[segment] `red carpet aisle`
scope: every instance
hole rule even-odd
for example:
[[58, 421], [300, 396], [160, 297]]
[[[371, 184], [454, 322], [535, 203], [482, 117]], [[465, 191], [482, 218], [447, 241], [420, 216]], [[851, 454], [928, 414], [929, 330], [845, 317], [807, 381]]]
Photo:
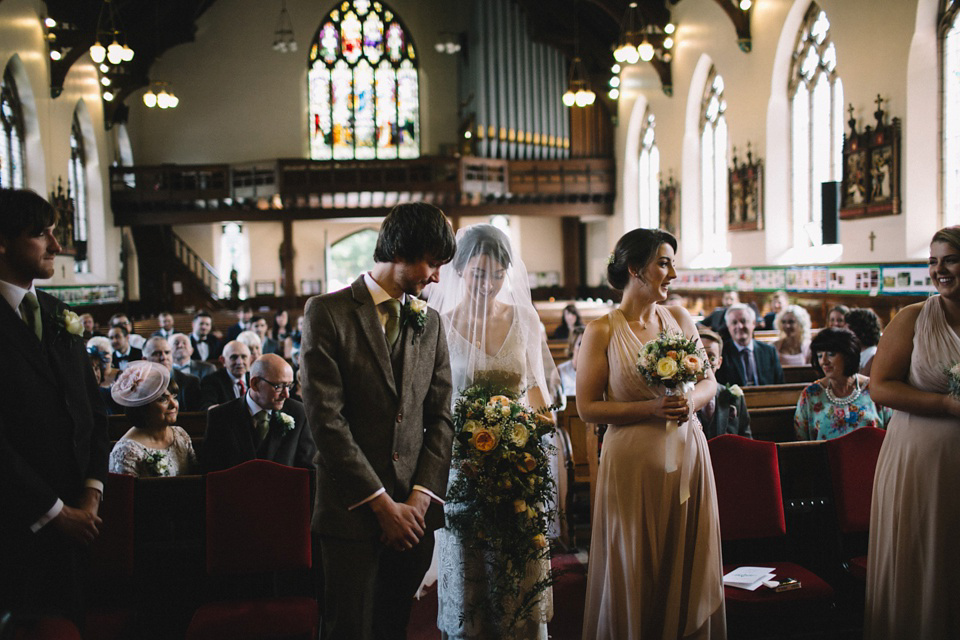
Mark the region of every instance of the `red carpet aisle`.
[[[553, 558], [552, 565], [554, 569], [565, 571], [554, 587], [554, 616], [548, 627], [551, 640], [577, 640], [581, 639], [586, 579], [586, 567], [572, 554], [564, 554]], [[439, 640], [440, 634], [436, 627], [437, 605], [436, 584], [427, 591], [423, 598], [414, 604], [408, 629], [408, 640]]]

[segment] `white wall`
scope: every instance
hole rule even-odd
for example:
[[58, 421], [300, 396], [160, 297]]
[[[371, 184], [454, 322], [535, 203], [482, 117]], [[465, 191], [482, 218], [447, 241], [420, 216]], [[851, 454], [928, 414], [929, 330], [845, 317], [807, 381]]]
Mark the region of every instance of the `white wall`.
[[[789, 245], [789, 164], [787, 87], [792, 49], [809, 0], [755, 0], [752, 19], [752, 52], [740, 52], [732, 24], [714, 0], [685, 0], [673, 9], [677, 42], [673, 64], [673, 97], [665, 96], [652, 66], [640, 63], [623, 71], [617, 135], [618, 164], [625, 184], [636, 167], [624, 154], [636, 154], [636, 135], [647, 104], [654, 115], [663, 177], [671, 170], [681, 181], [681, 264], [688, 265], [699, 252], [698, 132], [688, 115], [699, 113], [704, 61], [713, 64], [724, 79], [730, 144], [742, 155], [748, 141], [765, 163], [765, 231], [730, 233], [729, 242], [733, 266], [772, 263]], [[899, 117], [904, 123], [901, 187], [904, 214], [840, 222], [843, 263], [908, 260], [921, 257], [938, 223], [937, 171], [938, 161], [938, 82], [936, 66], [936, 0], [820, 0], [831, 24], [830, 35], [836, 47], [845, 103], [853, 103], [859, 129], [874, 124], [875, 96], [881, 94], [889, 118]], [[619, 196], [604, 251], [608, 253], [623, 230], [624, 207], [636, 205], [628, 186]], [[599, 256], [589, 253], [590, 283], [599, 275]], [[876, 236], [873, 252], [867, 237], [873, 232]], [[591, 251], [601, 249], [591, 242]]]
[[72, 257], [57, 258], [54, 277], [48, 283], [56, 285], [117, 283], [120, 275], [119, 252], [121, 233], [113, 224], [113, 216], [109, 204], [108, 168], [111, 163], [113, 145], [110, 132], [105, 129], [100, 89], [95, 68], [86, 54], [73, 65], [64, 82], [63, 92], [56, 98], [51, 98], [49, 60], [39, 10], [41, 3], [25, 0], [6, 0], [0, 4], [0, 74], [13, 59], [14, 74], [24, 111], [25, 126], [25, 186], [47, 198], [56, 187], [58, 177], [62, 178], [65, 189], [70, 155], [70, 133], [74, 111], [80, 105], [80, 117], [87, 157], [87, 194], [90, 219], [88, 226], [88, 247], [90, 274], [74, 274]]

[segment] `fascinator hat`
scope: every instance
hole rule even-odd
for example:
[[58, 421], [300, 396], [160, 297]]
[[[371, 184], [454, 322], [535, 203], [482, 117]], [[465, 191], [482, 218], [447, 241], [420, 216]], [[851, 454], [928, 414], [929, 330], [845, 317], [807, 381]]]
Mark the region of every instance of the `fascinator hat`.
[[117, 404], [127, 407], [138, 407], [146, 405], [159, 398], [166, 390], [170, 381], [170, 372], [166, 367], [158, 363], [140, 360], [131, 362], [119, 376], [111, 388], [111, 396]]

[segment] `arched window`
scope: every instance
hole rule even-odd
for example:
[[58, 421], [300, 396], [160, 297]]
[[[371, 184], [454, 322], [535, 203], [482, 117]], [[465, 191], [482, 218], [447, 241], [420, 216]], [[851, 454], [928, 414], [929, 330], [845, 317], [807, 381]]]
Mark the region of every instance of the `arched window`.
[[308, 75], [310, 157], [316, 160], [417, 158], [420, 154], [419, 90], [418, 63], [411, 35], [396, 14], [382, 2], [366, 0], [344, 0], [322, 20], [309, 50]]
[[722, 77], [715, 70], [711, 68], [702, 100], [700, 121], [701, 133], [701, 177], [703, 241], [704, 253], [715, 254], [727, 252], [727, 215], [728, 209], [727, 190], [728, 163], [727, 159], [728, 141], [728, 132], [725, 118], [726, 102], [724, 95], [724, 83]]
[[942, 43], [943, 85], [942, 98], [942, 126], [943, 208], [945, 225], [954, 225], [960, 223], [960, 16], [960, 0], [950, 0], [945, 5], [945, 10], [940, 22], [940, 30]]
[[231, 275], [233, 271], [237, 271], [237, 280], [239, 285], [238, 298], [243, 299], [249, 298], [249, 285], [251, 269], [250, 258], [250, 245], [248, 229], [238, 222], [227, 222], [222, 225], [221, 230], [219, 260], [217, 266], [220, 282], [220, 289], [219, 294], [222, 299], [228, 299], [231, 295]]
[[327, 253], [327, 291], [335, 291], [350, 285], [359, 275], [371, 270], [374, 265], [373, 255], [377, 240], [378, 232], [372, 229], [363, 229], [344, 237], [331, 245]]
[[68, 170], [68, 193], [74, 202], [73, 241], [77, 252], [73, 268], [76, 273], [89, 273], [89, 264], [87, 259], [88, 221], [88, 209], [86, 175], [86, 157], [82, 131], [77, 113], [75, 110], [70, 135], [70, 146], [71, 152]]
[[15, 81], [8, 65], [0, 85], [0, 126], [2, 126], [2, 139], [0, 139], [0, 187], [13, 188], [24, 188], [24, 121]]
[[655, 139], [655, 119], [648, 109], [641, 133], [641, 138], [638, 168], [638, 214], [639, 226], [643, 228], [656, 228], [660, 227], [659, 216], [659, 179], [660, 163], [659, 152]]
[[793, 245], [797, 247], [818, 246], [822, 244], [821, 182], [842, 180], [843, 118], [843, 85], [836, 73], [837, 59], [836, 50], [829, 36], [830, 25], [825, 13], [815, 3], [811, 3], [799, 32], [794, 53], [788, 93], [791, 106], [791, 159], [792, 163], [791, 194], [793, 229]]

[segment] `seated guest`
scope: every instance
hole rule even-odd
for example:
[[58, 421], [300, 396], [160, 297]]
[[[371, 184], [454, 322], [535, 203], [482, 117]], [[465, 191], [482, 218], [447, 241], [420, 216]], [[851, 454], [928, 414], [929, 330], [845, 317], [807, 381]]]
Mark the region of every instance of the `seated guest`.
[[730, 306], [726, 312], [726, 327], [731, 338], [729, 342], [724, 340], [721, 366], [716, 372], [717, 381], [722, 384], [743, 386], [780, 384], [784, 382], [783, 372], [776, 349], [771, 345], [759, 342], [753, 339], [756, 323], [756, 313], [749, 305], [737, 303]]
[[570, 351], [570, 359], [562, 363], [556, 367], [555, 379], [550, 381], [550, 391], [553, 395], [555, 403], [559, 405], [558, 411], [566, 410], [567, 397], [576, 395], [576, 379], [577, 361], [585, 328], [584, 325], [573, 329]]
[[175, 426], [178, 414], [176, 382], [172, 382], [168, 368], [154, 362], [138, 361], [131, 364], [120, 376], [112, 389], [112, 396], [115, 402], [126, 408], [126, 414], [133, 425], [115, 445], [109, 456], [109, 472], [137, 476], [171, 476], [194, 473], [198, 467], [195, 453], [189, 436], [182, 428]]
[[302, 336], [304, 320], [302, 313], [297, 320], [297, 326], [296, 330], [290, 333], [284, 341], [284, 358], [293, 365], [296, 373], [298, 366]]
[[246, 345], [250, 351], [251, 354], [250, 359], [251, 363], [257, 360], [262, 355], [262, 345], [260, 337], [253, 330], [247, 330], [242, 332], [237, 336], [236, 340]]
[[167, 340], [163, 337], [153, 336], [145, 343], [143, 351], [144, 359], [163, 365], [171, 372], [172, 379], [180, 390], [177, 397], [180, 410], [185, 411], [199, 411], [201, 407], [201, 399], [200, 378], [173, 368], [172, 350]]
[[[750, 420], [742, 390], [736, 385], [718, 385], [714, 398], [705, 406], [696, 413], [707, 439], [724, 434], [731, 434], [752, 438], [750, 427]], [[708, 360], [714, 371], [718, 370], [722, 364], [723, 341], [719, 334], [709, 329], [698, 327], [700, 337], [707, 355]]]
[[778, 353], [781, 365], [805, 365], [810, 364], [810, 342], [812, 329], [809, 313], [802, 307], [798, 305], [786, 305], [778, 314], [774, 322], [776, 328], [780, 334], [774, 345]]
[[142, 359], [142, 352], [139, 348], [133, 347], [129, 340], [129, 332], [123, 324], [118, 324], [111, 327], [107, 334], [113, 348], [113, 361], [118, 369], [123, 370], [127, 367], [130, 362], [137, 361]]
[[215, 362], [219, 359], [221, 347], [216, 336], [212, 334], [213, 325], [212, 316], [205, 311], [200, 311], [195, 314], [192, 324], [192, 331], [190, 338], [193, 349], [192, 359], [209, 362]]
[[141, 350], [145, 342], [145, 338], [138, 334], [134, 333], [132, 324], [127, 315], [123, 313], [113, 314], [109, 322], [109, 327], [119, 326], [123, 326], [127, 331], [130, 344], [134, 347]]
[[879, 318], [875, 312], [868, 308], [856, 308], [849, 311], [845, 316], [846, 325], [857, 337], [860, 342], [861, 350], [859, 363], [860, 373], [869, 377], [872, 363], [882, 331]]
[[207, 375], [216, 371], [216, 365], [199, 360], [192, 359], [193, 349], [192, 343], [188, 335], [180, 333], [175, 333], [169, 340], [172, 352], [173, 369], [185, 372], [202, 380]]
[[570, 339], [573, 332], [574, 328], [585, 326], [575, 304], [570, 303], [564, 307], [560, 324], [553, 332], [549, 338], [557, 340], [564, 339]]
[[103, 363], [101, 371], [100, 382], [100, 387], [109, 389], [121, 371], [113, 366], [113, 348], [111, 342], [108, 338], [101, 336], [94, 336], [87, 341], [86, 346], [89, 353], [93, 349], [95, 349]]
[[226, 345], [220, 357], [220, 361], [224, 368], [204, 377], [201, 381], [201, 410], [224, 403], [244, 395], [248, 386], [247, 374], [250, 363], [250, 352], [247, 346], [238, 341], [232, 341]]
[[702, 323], [710, 328], [715, 332], [722, 333], [725, 326], [725, 314], [728, 308], [735, 304], [739, 304], [739, 296], [737, 291], [729, 290], [731, 291], [724, 291], [721, 299], [722, 305], [716, 308], [703, 319]]
[[253, 312], [251, 305], [244, 303], [236, 310], [238, 322], [229, 328], [225, 340], [228, 342], [236, 339], [241, 332], [250, 329], [250, 322]]
[[273, 339], [278, 345], [282, 345], [289, 334], [289, 316], [286, 310], [280, 309], [275, 312], [272, 326], [269, 331], [269, 337]]
[[827, 320], [827, 326], [834, 328], [847, 328], [845, 317], [850, 310], [847, 306], [841, 304], [832, 307], [828, 313]]
[[88, 340], [93, 337], [102, 335], [98, 330], [95, 320], [92, 315], [88, 313], [80, 314], [80, 320], [83, 326], [83, 339]]
[[769, 301], [769, 306], [770, 310], [763, 318], [763, 329], [768, 330], [772, 330], [776, 329], [775, 324], [776, 315], [789, 305], [789, 299], [785, 291], [780, 290], [773, 293]]
[[260, 338], [261, 344], [261, 350], [263, 354], [276, 353], [279, 349], [279, 344], [268, 335], [268, 327], [266, 319], [261, 316], [253, 316], [251, 319], [251, 330]]
[[[111, 415], [123, 413], [122, 407], [114, 403], [110, 395], [110, 389], [114, 376], [120, 373], [119, 370], [112, 369], [111, 364], [112, 356], [110, 351], [101, 351], [95, 344], [91, 344], [87, 349], [89, 359], [93, 369], [98, 388], [99, 395], [103, 401], [105, 409], [107, 415]], [[109, 382], [105, 382], [109, 375], [111, 378]]]
[[158, 318], [159, 328], [151, 335], [164, 338], [169, 340], [175, 332], [174, 325], [174, 317], [168, 312], [162, 312], [158, 314]]
[[885, 428], [892, 415], [892, 410], [875, 404], [869, 393], [869, 378], [858, 373], [860, 345], [856, 336], [848, 329], [825, 328], [821, 330], [811, 343], [814, 366], [823, 377], [811, 384], [802, 391], [797, 404], [794, 423], [797, 440], [824, 440], [839, 437], [857, 428], [865, 426]]
[[204, 472], [219, 471], [256, 458], [270, 460], [277, 463], [312, 470], [316, 468], [314, 460], [317, 449], [301, 403], [288, 397], [294, 383], [293, 370], [289, 364], [276, 354], [265, 354], [251, 365], [249, 390], [243, 396], [213, 408], [207, 413], [207, 425], [200, 457]]

